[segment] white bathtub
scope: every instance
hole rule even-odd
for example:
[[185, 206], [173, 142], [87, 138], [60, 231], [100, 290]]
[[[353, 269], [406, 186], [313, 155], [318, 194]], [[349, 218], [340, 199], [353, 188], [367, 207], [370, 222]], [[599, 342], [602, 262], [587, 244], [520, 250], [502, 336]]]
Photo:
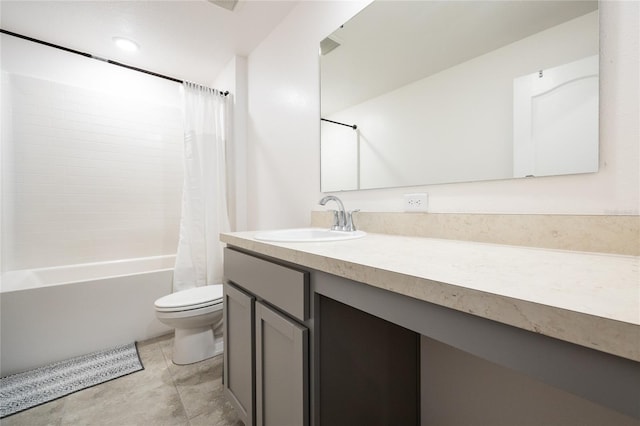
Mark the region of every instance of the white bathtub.
[[175, 256], [171, 255], [27, 270], [11, 271], [2, 274], [0, 285], [0, 375], [4, 376], [57, 361], [126, 343], [147, 339], [172, 331], [156, 319], [153, 303], [156, 299], [171, 292], [172, 279]]

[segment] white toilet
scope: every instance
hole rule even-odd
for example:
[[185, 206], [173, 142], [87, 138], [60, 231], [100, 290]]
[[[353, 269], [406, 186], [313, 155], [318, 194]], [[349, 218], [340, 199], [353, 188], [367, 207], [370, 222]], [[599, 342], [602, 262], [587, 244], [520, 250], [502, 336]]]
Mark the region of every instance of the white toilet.
[[217, 284], [204, 286], [176, 292], [160, 298], [155, 301], [156, 317], [163, 323], [175, 329], [175, 334], [173, 352], [173, 363], [182, 365], [194, 363], [214, 356], [223, 352], [222, 326], [223, 322], [223, 285]]

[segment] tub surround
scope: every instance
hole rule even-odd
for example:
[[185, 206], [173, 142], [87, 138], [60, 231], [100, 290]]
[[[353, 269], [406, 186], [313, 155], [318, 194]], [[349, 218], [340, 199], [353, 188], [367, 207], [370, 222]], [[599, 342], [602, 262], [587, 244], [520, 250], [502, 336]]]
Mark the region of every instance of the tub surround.
[[331, 243], [267, 243], [254, 240], [254, 231], [221, 234], [221, 240], [228, 244], [260, 254], [366, 284], [413, 298], [467, 313], [635, 361], [640, 361], [640, 308], [637, 303], [640, 290], [639, 257], [633, 256], [556, 250], [429, 238], [371, 234], [361, 239]]

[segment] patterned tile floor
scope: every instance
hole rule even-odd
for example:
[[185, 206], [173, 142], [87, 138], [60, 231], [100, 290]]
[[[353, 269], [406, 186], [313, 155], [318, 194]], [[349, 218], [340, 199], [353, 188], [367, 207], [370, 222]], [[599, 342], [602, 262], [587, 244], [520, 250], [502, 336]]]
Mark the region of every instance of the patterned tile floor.
[[39, 426], [94, 425], [143, 426], [152, 425], [201, 426], [243, 426], [232, 407], [225, 399], [222, 392], [222, 355], [201, 362], [185, 366], [174, 365], [171, 359], [173, 336], [169, 335], [138, 343], [138, 348], [145, 370], [83, 390], [68, 396], [8, 417], [0, 421], [0, 426]]

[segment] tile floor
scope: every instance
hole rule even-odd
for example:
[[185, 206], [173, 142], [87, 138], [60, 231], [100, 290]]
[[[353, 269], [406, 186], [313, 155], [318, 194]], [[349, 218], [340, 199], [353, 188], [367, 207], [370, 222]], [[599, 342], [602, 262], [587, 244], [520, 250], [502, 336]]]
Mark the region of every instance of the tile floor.
[[88, 425], [149, 426], [175, 425], [183, 426], [243, 426], [232, 407], [225, 399], [222, 392], [222, 365], [223, 359], [221, 355], [192, 365], [178, 366], [171, 362], [173, 335], [169, 335], [138, 343], [138, 348], [145, 370], [78, 392], [68, 396], [0, 420], [0, 426]]

